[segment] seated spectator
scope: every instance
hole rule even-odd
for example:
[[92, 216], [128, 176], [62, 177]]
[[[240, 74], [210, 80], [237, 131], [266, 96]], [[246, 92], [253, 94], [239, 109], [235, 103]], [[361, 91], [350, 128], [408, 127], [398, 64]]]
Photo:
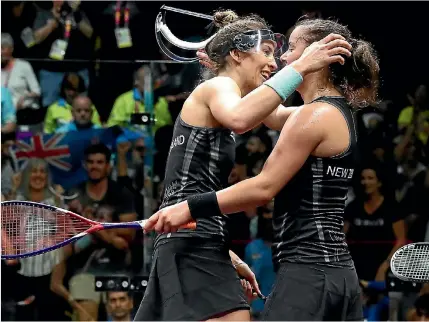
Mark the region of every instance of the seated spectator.
[[125, 292], [116, 292], [112, 291], [106, 293], [106, 301], [107, 299], [106, 308], [107, 312], [110, 317], [107, 322], [131, 321], [133, 321], [132, 313], [134, 305], [133, 300], [131, 293]]
[[[135, 113], [145, 113], [144, 96], [144, 68], [140, 67], [134, 74], [134, 80], [135, 88], [119, 96], [116, 100], [107, 123], [108, 127], [118, 125], [122, 127], [128, 127], [132, 126], [131, 122], [131, 115]], [[154, 133], [159, 128], [163, 126], [172, 124], [172, 118], [169, 111], [168, 102], [165, 97], [160, 97], [157, 102], [154, 102], [154, 115], [156, 120], [153, 129]]]
[[60, 249], [61, 259], [53, 268], [50, 283], [50, 289], [67, 303], [72, 310], [73, 320], [78, 321], [98, 321], [98, 306], [101, 300], [101, 293], [95, 292], [95, 286], [94, 275], [92, 269], [94, 265], [94, 258], [102, 252], [98, 250], [94, 235], [88, 235], [73, 244], [70, 244]]
[[248, 140], [246, 144], [246, 148], [248, 152], [247, 159], [247, 176], [255, 176], [254, 168], [256, 167], [257, 172], [257, 168], [261, 167], [260, 163], [265, 161], [270, 153], [272, 149], [272, 143], [271, 139], [267, 134], [262, 132], [262, 133], [252, 135]]
[[[37, 298], [31, 305], [23, 306], [18, 306], [16, 314], [18, 321], [28, 320], [55, 321], [61, 319], [63, 315], [61, 307], [57, 305], [58, 298], [50, 291], [50, 275], [54, 266], [60, 261], [59, 251], [55, 250], [44, 254], [20, 259], [19, 262], [20, 266], [16, 283], [18, 300], [22, 300], [33, 295]], [[12, 189], [8, 196], [8, 200], [21, 200], [37, 202], [64, 208], [60, 195], [62, 191], [60, 186], [55, 187], [56, 193], [53, 193], [49, 188], [51, 184], [50, 176], [47, 162], [40, 159], [30, 159], [26, 167], [22, 173], [14, 175]]]
[[[273, 235], [272, 226], [272, 210], [263, 208], [258, 216], [258, 230], [256, 239], [249, 243], [246, 247], [244, 261], [247, 263], [254, 273], [259, 284], [262, 294], [267, 295], [271, 293], [276, 276], [273, 265], [271, 248]], [[253, 301], [251, 305], [252, 309], [252, 316], [257, 319], [264, 309], [264, 301], [258, 298]]]
[[52, 186], [51, 178], [49, 170], [48, 164], [45, 160], [34, 158], [30, 158], [27, 165], [22, 173], [17, 173], [13, 176], [12, 183], [12, 187], [10, 192], [7, 196], [9, 200], [24, 200], [37, 202], [60, 207], [64, 207], [61, 197], [63, 191], [60, 185]]
[[13, 176], [15, 171], [13, 162], [10, 154], [9, 147], [13, 145], [15, 141], [9, 140], [4, 140], [3, 135], [1, 141], [1, 160], [0, 158], [1, 166], [1, 193], [4, 197], [10, 194], [13, 186]]
[[[125, 274], [130, 271], [130, 265], [132, 264], [131, 251], [134, 241], [135, 229], [115, 229], [101, 231], [86, 237], [77, 243], [71, 252], [65, 253], [64, 261], [69, 264], [60, 263], [52, 282], [52, 288], [66, 300], [71, 296], [71, 305], [79, 312], [79, 321], [87, 320], [87, 313], [96, 321], [102, 294], [95, 291], [95, 276], [102, 276], [120, 274]], [[85, 151], [85, 167], [88, 173], [88, 181], [81, 184], [72, 190], [71, 195], [77, 192], [77, 198], [69, 202], [68, 206], [70, 210], [96, 221], [115, 222], [125, 222], [137, 220], [134, 204], [134, 197], [126, 188], [109, 179], [111, 168], [110, 161], [111, 153], [107, 146], [99, 143], [88, 147]], [[69, 283], [69, 292], [64, 290], [64, 269], [70, 270], [66, 273], [71, 277]], [[78, 305], [72, 301], [77, 301]]]
[[159, 181], [164, 179], [165, 175], [167, 159], [169, 154], [171, 141], [172, 141], [174, 126], [170, 125], [159, 128], [154, 137], [155, 147], [156, 151], [154, 155], [154, 167], [153, 169], [155, 178], [154, 179], [155, 181]]
[[407, 321], [429, 321], [429, 285], [427, 282], [422, 288], [420, 292], [419, 291], [419, 296], [416, 300], [414, 304], [414, 307], [407, 311]]
[[427, 143], [429, 135], [429, 101], [427, 95], [427, 87], [424, 85], [419, 85], [415, 93], [414, 97], [408, 96], [409, 100], [412, 105], [405, 107], [401, 112], [398, 119], [398, 129], [404, 131], [408, 126], [414, 125], [417, 132], [417, 137], [423, 144]]
[[63, 133], [73, 131], [77, 131], [89, 129], [94, 129], [101, 128], [101, 126], [92, 122], [93, 118], [94, 111], [92, 102], [90, 98], [85, 95], [81, 94], [73, 98], [71, 112], [73, 120], [63, 125], [54, 132], [59, 133]]
[[[79, 7], [79, 1], [68, 2], [70, 1], [52, 1], [53, 5], [51, 10], [38, 10], [33, 27], [37, 51], [40, 58], [49, 60], [40, 64], [40, 69], [39, 76], [42, 93], [42, 106], [46, 107], [54, 103], [59, 98], [60, 92], [57, 84], [61, 82], [66, 72], [74, 72], [80, 75], [88, 88], [89, 84], [89, 68], [92, 51], [92, 41], [93, 29], [90, 22], [83, 11]], [[57, 45], [59, 41], [63, 41], [67, 40], [67, 45], [64, 51], [63, 57], [57, 57], [61, 51]], [[64, 59], [79, 59], [84, 62], [69, 62], [65, 64], [61, 61]], [[71, 24], [68, 39], [64, 39], [67, 24]], [[54, 51], [57, 55], [51, 55]]]
[[38, 102], [41, 92], [39, 84], [32, 67], [27, 61], [20, 59], [13, 58], [14, 42], [10, 34], [1, 34], [1, 65], [2, 63], [1, 78], [2, 86], [8, 88], [12, 96], [13, 103], [17, 110], [21, 110], [29, 108], [35, 109], [39, 109], [39, 102]]
[[361, 186], [355, 190], [356, 198], [346, 207], [345, 216], [344, 228], [349, 244], [349, 248], [356, 267], [357, 273], [360, 279], [367, 280], [383, 281], [390, 264], [390, 259], [394, 252], [406, 242], [406, 237], [404, 217], [401, 212], [395, 200], [385, 195], [384, 191], [385, 185], [384, 174], [377, 163], [370, 162], [363, 166], [360, 173], [361, 181]]
[[[65, 124], [69, 123], [73, 119], [72, 110], [72, 105], [73, 101], [79, 94], [83, 94], [86, 90], [83, 80], [80, 76], [74, 73], [67, 73], [64, 77], [61, 86], [60, 99], [48, 107], [44, 123], [44, 133], [49, 134], [55, 133], [56, 130]], [[93, 112], [91, 122], [96, 125], [101, 125], [99, 115], [94, 105], [92, 105]]]
[[364, 316], [365, 320], [370, 321], [386, 321], [388, 313], [389, 305], [389, 298], [386, 293], [386, 281], [369, 281], [361, 280], [360, 283], [362, 290], [362, 295], [364, 299]]
[[7, 88], [3, 87], [1, 89], [1, 133], [2, 137], [7, 135], [11, 136], [14, 132], [16, 127], [16, 113], [12, 98], [10, 92]]
[[410, 143], [404, 151], [403, 157], [398, 168], [399, 175], [398, 178], [398, 184], [396, 192], [396, 198], [403, 209], [407, 209], [408, 214], [420, 214], [427, 213], [427, 204], [425, 198], [425, 183], [427, 167], [421, 162], [421, 150], [417, 148], [420, 144], [416, 140], [414, 144]]

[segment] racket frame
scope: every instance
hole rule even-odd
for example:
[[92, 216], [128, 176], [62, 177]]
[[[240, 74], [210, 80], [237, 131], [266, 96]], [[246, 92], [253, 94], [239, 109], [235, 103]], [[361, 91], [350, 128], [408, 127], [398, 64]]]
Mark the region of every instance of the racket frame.
[[429, 278], [427, 279], [422, 279], [416, 278], [406, 277], [399, 273], [398, 272], [395, 267], [396, 266], [396, 262], [398, 258], [402, 257], [402, 253], [410, 249], [414, 249], [417, 246], [425, 246], [429, 247], [429, 242], [414, 242], [416, 243], [411, 243], [403, 246], [396, 250], [392, 257], [390, 261], [390, 267], [394, 276], [403, 281], [410, 282], [424, 283], [429, 282]]
[[80, 239], [89, 234], [99, 231], [107, 229], [127, 228], [140, 229], [144, 229], [145, 224], [146, 220], [137, 221], [120, 223], [102, 223], [89, 219], [70, 211], [53, 206], [48, 205], [35, 202], [25, 201], [21, 201], [13, 200], [11, 201], [7, 201], [1, 202], [1, 207], [9, 205], [16, 205], [31, 206], [44, 209], [55, 212], [60, 212], [67, 216], [74, 217], [84, 222], [88, 223], [91, 227], [84, 231], [64, 241], [52, 246], [36, 251], [34, 251], [17, 255], [1, 255], [1, 259], [15, 259], [28, 257], [37, 255], [41, 254], [63, 247]]

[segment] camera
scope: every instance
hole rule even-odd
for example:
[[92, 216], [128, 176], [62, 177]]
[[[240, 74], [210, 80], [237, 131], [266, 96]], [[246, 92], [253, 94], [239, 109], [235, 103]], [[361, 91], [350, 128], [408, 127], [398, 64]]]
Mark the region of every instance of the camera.
[[134, 292], [144, 292], [148, 284], [149, 276], [135, 276], [131, 277], [123, 275], [124, 276], [95, 276], [95, 292], [101, 292], [112, 291], [127, 292], [131, 291]]
[[155, 123], [155, 118], [149, 113], [135, 113], [131, 114], [131, 124], [138, 125], [154, 125]]

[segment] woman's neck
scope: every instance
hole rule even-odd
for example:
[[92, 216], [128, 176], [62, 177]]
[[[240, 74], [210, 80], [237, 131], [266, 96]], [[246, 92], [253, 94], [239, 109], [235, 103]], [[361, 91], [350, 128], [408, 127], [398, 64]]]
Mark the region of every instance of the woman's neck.
[[298, 93], [299, 92], [305, 104], [309, 104], [310, 103], [319, 97], [324, 96], [342, 96], [342, 94], [335, 88], [333, 84], [330, 83], [323, 79], [321, 74], [317, 73], [312, 74], [308, 75], [298, 89]]
[[378, 191], [377, 191], [368, 195], [368, 198], [366, 202], [372, 204], [372, 203], [376, 203], [383, 199], [385, 197]]
[[14, 58], [13, 57], [9, 58], [9, 59], [2, 62], [2, 69], [8, 69], [12, 67], [14, 62]]
[[248, 94], [251, 90], [252, 89], [246, 88], [245, 82], [236, 70], [231, 68], [226, 67], [226, 68], [218, 73], [218, 76], [223, 77], [228, 77], [235, 81], [238, 86], [240, 89], [241, 93], [241, 97], [243, 97]]
[[45, 197], [44, 190], [30, 190], [30, 200], [34, 202], [38, 202], [43, 201]]

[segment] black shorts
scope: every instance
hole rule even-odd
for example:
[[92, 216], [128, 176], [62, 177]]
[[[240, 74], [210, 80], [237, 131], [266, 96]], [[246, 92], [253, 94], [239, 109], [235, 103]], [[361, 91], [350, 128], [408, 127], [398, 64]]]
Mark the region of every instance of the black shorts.
[[240, 310], [250, 310], [238, 276], [233, 266], [227, 249], [206, 248], [202, 245], [201, 239], [187, 238], [172, 238], [158, 243], [154, 252], [153, 261], [148, 283], [143, 300], [135, 317], [135, 321], [145, 321], [164, 320], [173, 321], [177, 320], [202, 321], [222, 314]]
[[358, 278], [354, 268], [337, 268], [313, 264], [282, 263], [278, 271], [276, 281], [273, 289], [266, 302], [261, 319], [269, 321], [355, 321], [363, 321], [363, 310], [361, 298], [361, 291]]

